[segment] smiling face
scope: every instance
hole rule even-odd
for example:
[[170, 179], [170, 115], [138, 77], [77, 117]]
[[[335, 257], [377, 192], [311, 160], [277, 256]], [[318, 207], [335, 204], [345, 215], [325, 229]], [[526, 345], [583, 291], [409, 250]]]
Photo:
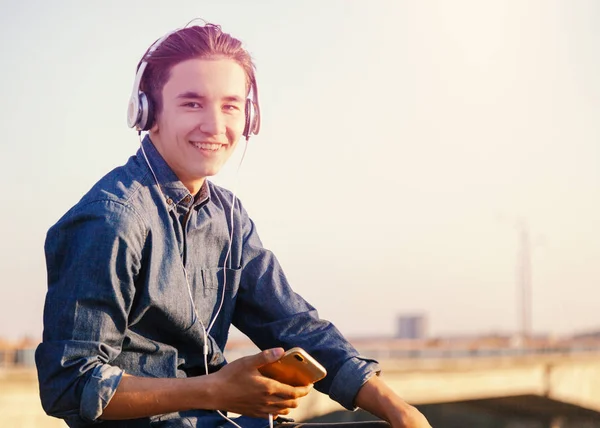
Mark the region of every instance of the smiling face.
[[170, 77], [162, 89], [162, 107], [150, 132], [150, 138], [164, 159], [180, 180], [194, 196], [198, 192], [206, 177], [215, 175], [232, 154], [243, 131], [245, 121], [246, 75], [242, 67], [234, 60], [227, 58], [193, 59], [184, 61], [173, 66], [170, 72]]

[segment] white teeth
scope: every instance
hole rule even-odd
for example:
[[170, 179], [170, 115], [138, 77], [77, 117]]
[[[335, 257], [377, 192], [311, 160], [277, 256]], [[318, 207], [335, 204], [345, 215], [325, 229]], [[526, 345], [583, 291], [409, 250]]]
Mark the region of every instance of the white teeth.
[[192, 145], [193, 145], [197, 148], [208, 150], [218, 150], [221, 146], [221, 144], [215, 143], [207, 143], [197, 142], [191, 141]]

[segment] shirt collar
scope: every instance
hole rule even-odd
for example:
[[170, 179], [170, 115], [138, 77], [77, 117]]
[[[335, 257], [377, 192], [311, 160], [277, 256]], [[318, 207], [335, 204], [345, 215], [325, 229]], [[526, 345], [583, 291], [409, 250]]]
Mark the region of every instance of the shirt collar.
[[143, 153], [141, 147], [138, 151], [137, 156], [142, 159], [142, 163], [146, 164], [144, 153], [145, 152], [150, 167], [154, 174], [166, 201], [168, 207], [173, 208], [177, 205], [183, 206], [187, 208], [198, 205], [210, 199], [210, 190], [208, 184], [208, 180], [205, 179], [203, 184], [196, 198], [189, 191], [178, 178], [151, 141], [149, 135], [146, 135], [142, 141]]

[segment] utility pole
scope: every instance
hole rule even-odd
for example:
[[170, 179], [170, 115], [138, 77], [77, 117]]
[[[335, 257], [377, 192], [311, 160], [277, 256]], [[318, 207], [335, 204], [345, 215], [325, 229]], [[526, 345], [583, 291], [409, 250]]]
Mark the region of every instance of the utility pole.
[[531, 248], [528, 225], [525, 220], [521, 220], [518, 224], [519, 240], [519, 248], [517, 262], [517, 307], [519, 310], [519, 321], [521, 346], [524, 346], [531, 337], [532, 331], [532, 280], [531, 257]]

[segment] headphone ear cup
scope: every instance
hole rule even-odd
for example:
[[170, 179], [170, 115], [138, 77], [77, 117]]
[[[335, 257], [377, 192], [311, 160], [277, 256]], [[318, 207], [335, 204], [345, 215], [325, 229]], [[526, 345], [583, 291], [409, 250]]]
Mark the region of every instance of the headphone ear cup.
[[252, 132], [252, 127], [254, 120], [254, 108], [252, 100], [249, 98], [247, 98], [245, 104], [245, 124], [243, 132], [243, 137], [248, 138]]
[[153, 109], [149, 99], [144, 92], [139, 92], [139, 112], [140, 110], [139, 119], [137, 125], [140, 130], [145, 131], [149, 130], [152, 125], [153, 117]]
[[145, 102], [146, 116], [146, 122], [144, 127], [143, 128], [144, 131], [147, 131], [151, 129], [154, 123], [155, 117], [154, 105], [153, 104], [149, 97], [147, 97], [145, 93], [142, 93], [144, 97]]
[[128, 105], [127, 116], [127, 123], [130, 128], [134, 127], [138, 124], [140, 115], [140, 105], [139, 98], [137, 94], [132, 94], [129, 101]]
[[261, 121], [260, 114], [260, 109], [258, 104], [259, 103], [253, 100], [251, 102], [253, 114], [252, 117], [252, 122], [250, 123], [251, 129], [250, 127], [250, 132], [254, 135], [258, 135], [260, 128]]

